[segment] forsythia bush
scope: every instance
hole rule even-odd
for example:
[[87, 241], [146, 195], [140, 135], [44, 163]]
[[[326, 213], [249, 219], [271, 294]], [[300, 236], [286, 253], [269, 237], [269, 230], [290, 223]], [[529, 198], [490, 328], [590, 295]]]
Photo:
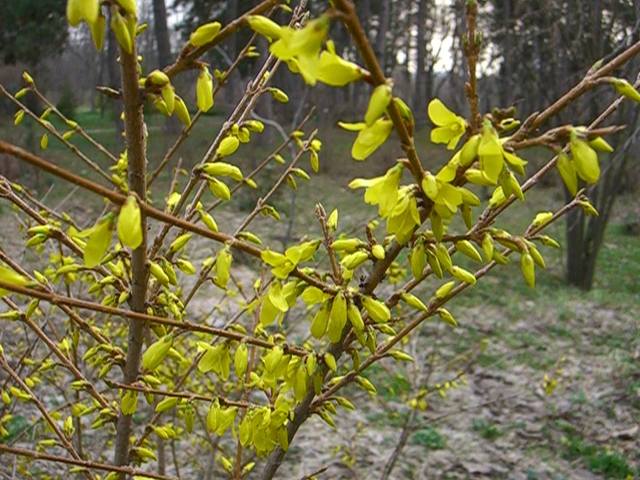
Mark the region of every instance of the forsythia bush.
[[[640, 50], [636, 44], [606, 64], [592, 69], [576, 87], [543, 111], [520, 122], [508, 111], [478, 112], [475, 66], [480, 46], [475, 30], [476, 3], [468, 0], [465, 53], [469, 61], [469, 118], [461, 117], [435, 98], [425, 107], [433, 124], [430, 140], [451, 152], [450, 159], [436, 171], [426, 171], [415, 146], [413, 113], [382, 72], [350, 0], [327, 1], [325, 14], [310, 19], [303, 4], [266, 0], [226, 26], [214, 21], [195, 30], [174, 63], [161, 71], [142, 72], [135, 42], [146, 30], [137, 22], [136, 0], [68, 0], [67, 14], [70, 26], [88, 25], [97, 50], [102, 48], [110, 27], [120, 47], [121, 88], [102, 92], [122, 102], [127, 149], [113, 153], [58, 110], [41, 93], [34, 78], [24, 73], [24, 88], [15, 93], [1, 90], [17, 106], [15, 125], [30, 117], [43, 128], [39, 155], [0, 140], [0, 150], [105, 200], [105, 210], [89, 228], [81, 228], [75, 219], [38, 202], [25, 187], [2, 178], [0, 195], [20, 212], [25, 247], [38, 253], [38, 265], [25, 265], [1, 249], [0, 286], [5, 307], [0, 369], [3, 373], [0, 435], [7, 437], [13, 416], [21, 412], [37, 413], [36, 443], [29, 449], [0, 442], [0, 453], [18, 455], [22, 470], [35, 469], [34, 459], [51, 462], [49, 472], [76, 472], [89, 478], [175, 478], [176, 468], [192, 462], [185, 454], [157, 474], [153, 464], [163, 441], [184, 445], [207, 441], [224, 446], [215, 459], [229, 478], [273, 478], [300, 425], [315, 415], [339, 430], [338, 410], [358, 408], [344, 388], [352, 385], [376, 395], [376, 386], [367, 376], [367, 368], [380, 361], [412, 362], [402, 346], [424, 321], [435, 316], [455, 329], [457, 321], [446, 305], [494, 268], [516, 259], [526, 283], [534, 287], [537, 268], [545, 268], [543, 249], [559, 245], [542, 230], [575, 207], [596, 215], [583, 190], [600, 176], [599, 152], [612, 150], [603, 137], [619, 128], [599, 125], [624, 97], [640, 100], [634, 85], [611, 75]], [[250, 117], [257, 100], [265, 94], [287, 103], [287, 93], [270, 84], [274, 73], [282, 64], [309, 85], [371, 87], [370, 100], [360, 122], [339, 124], [354, 135], [351, 158], [364, 162], [396, 132], [402, 154], [381, 177], [353, 179], [348, 187], [364, 191], [364, 203], [375, 206], [377, 214], [360, 235], [343, 232], [338, 210], [326, 213], [320, 204], [315, 212], [322, 234], [279, 251], [249, 229], [255, 218], [266, 217], [276, 228], [280, 215], [269, 199], [282, 187], [313, 180], [323, 150], [320, 138], [299, 128], [252, 170], [234, 162], [234, 155], [264, 130], [264, 124]], [[162, 208], [150, 188], [205, 112], [214, 108], [214, 99], [238, 64], [261, 53], [264, 58], [261, 69], [185, 183], [176, 173]], [[556, 212], [539, 212], [524, 232], [509, 232], [499, 227], [500, 215], [555, 168], [574, 198]], [[621, 96], [590, 126], [544, 126], [563, 107], [599, 85], [612, 85]], [[155, 170], [147, 165], [147, 143], [155, 141], [144, 126], [143, 105], [180, 120], [185, 128]], [[237, 190], [256, 188], [266, 166], [282, 169], [277, 179], [234, 230], [215, 219], [218, 208], [232, 203]], [[248, 43], [228, 70], [213, 70], [200, 57], [242, 27], [269, 41], [268, 53]], [[50, 137], [56, 137], [98, 180], [82, 177], [45, 159]], [[328, 34], [331, 22], [344, 22], [360, 55], [360, 65], [339, 56]], [[212, 317], [197, 318], [192, 300], [202, 288], [215, 289], [233, 312], [222, 319], [212, 298]], [[551, 149], [553, 158], [530, 176], [518, 151], [535, 146]], [[187, 70], [196, 70], [195, 100], [174, 90], [174, 77]], [[233, 273], [238, 255], [252, 258], [253, 284], [245, 285]], [[64, 405], [43, 393], [52, 382], [70, 391]], [[41, 115], [30, 111], [20, 99], [33, 94], [48, 107]], [[442, 280], [429, 296], [414, 293], [428, 276]], [[194, 261], [190, 244], [197, 237], [204, 239], [205, 261]], [[289, 25], [279, 25], [268, 16], [279, 9], [291, 15]], [[410, 400], [410, 408], [427, 408], [423, 396]], [[493, 192], [486, 203], [478, 196], [477, 185]], [[460, 266], [461, 257], [477, 263], [476, 271]], [[291, 326], [284, 319], [293, 312], [302, 320]], [[66, 127], [61, 131], [47, 119], [52, 115]], [[78, 136], [84, 140], [87, 154], [73, 143]], [[96, 445], [105, 444], [114, 452], [113, 457]], [[297, 153], [284, 158], [291, 144]], [[54, 317], [56, 330], [47, 327]], [[95, 157], [108, 161], [107, 169]]]

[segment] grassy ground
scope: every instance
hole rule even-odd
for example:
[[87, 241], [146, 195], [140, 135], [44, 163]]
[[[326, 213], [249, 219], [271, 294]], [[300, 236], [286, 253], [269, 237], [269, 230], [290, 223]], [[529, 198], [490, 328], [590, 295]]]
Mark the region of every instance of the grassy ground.
[[[338, 433], [333, 435], [323, 423], [314, 419], [302, 429], [283, 469], [282, 478], [298, 478], [328, 464], [324, 478], [378, 478], [397, 442], [407, 413], [406, 401], [424, 386], [434, 391], [466, 367], [465, 379], [442, 395], [429, 395], [429, 407], [413, 420], [407, 445], [391, 478], [470, 478], [541, 479], [640, 478], [640, 328], [640, 237], [626, 235], [621, 222], [634, 199], [622, 198], [609, 228], [600, 256], [594, 289], [587, 293], [567, 287], [563, 281], [563, 251], [544, 250], [549, 269], [539, 272], [537, 289], [526, 288], [516, 264], [498, 269], [450, 306], [461, 325], [456, 331], [437, 323], [426, 324], [406, 347], [419, 361], [407, 370], [396, 370], [385, 364], [368, 373], [381, 385], [379, 399], [369, 402], [363, 394], [353, 391], [361, 409], [340, 419]], [[375, 211], [362, 205], [362, 191], [352, 192], [345, 187], [353, 176], [369, 177], [384, 170], [392, 158], [392, 150], [384, 150], [373, 163], [355, 164], [345, 154], [354, 135], [331, 129], [322, 132], [324, 172], [309, 184], [301, 182], [297, 193], [281, 192], [272, 202], [284, 213], [281, 225], [260, 218], [252, 228], [277, 249], [285, 239], [286, 225], [291, 224], [290, 240], [319, 234], [318, 226], [309, 220], [315, 204], [322, 201], [327, 211], [339, 208], [342, 230], [360, 229]], [[85, 195], [69, 195], [69, 186], [44, 176], [37, 189], [53, 202], [92, 221], [102, 203]], [[519, 233], [537, 212], [560, 207], [561, 200], [552, 188], [531, 193], [527, 203], [517, 205], [497, 226]], [[223, 117], [205, 117], [188, 145], [177, 153], [187, 167], [194, 164], [202, 155]], [[77, 118], [96, 139], [117, 152], [119, 143], [104, 119], [86, 111]], [[148, 122], [151, 137], [149, 162], [156, 166], [172, 137], [165, 132], [163, 119], [153, 115]], [[222, 211], [217, 217], [221, 230], [230, 232], [261, 191], [241, 194], [240, 209]], [[264, 142], [254, 149], [242, 148], [233, 160], [247, 170], [267, 153], [273, 144]], [[69, 156], [58, 142], [52, 140], [47, 156], [83, 175], [90, 173]], [[420, 146], [432, 167], [442, 158], [442, 151], [426, 146], [426, 134], [419, 134]], [[152, 191], [158, 204], [167, 193], [169, 176], [163, 176]], [[559, 381], [553, 395], [545, 395], [541, 384], [546, 373]], [[564, 225], [558, 224], [549, 232], [562, 241]], [[420, 292], [432, 291], [437, 283], [427, 282]], [[0, 126], [0, 136], [8, 136], [7, 130]], [[94, 159], [107, 166], [98, 153]]]
[[[640, 478], [640, 367], [640, 238], [626, 234], [621, 222], [632, 198], [622, 198], [609, 228], [599, 259], [595, 287], [588, 293], [564, 285], [563, 250], [544, 250], [548, 268], [538, 272], [538, 288], [527, 288], [516, 264], [496, 269], [450, 307], [462, 325], [455, 331], [435, 324], [425, 325], [420, 334], [407, 347], [418, 359], [423, 376], [383, 368], [369, 374], [378, 382], [389, 382], [382, 399], [374, 407], [363, 397], [360, 404], [370, 404], [360, 412], [345, 417], [339, 425], [349, 425], [334, 446], [337, 453], [324, 456], [317, 445], [328, 431], [318, 422], [303, 430], [299, 454], [309, 458], [305, 446], [318, 455], [317, 464], [291, 464], [291, 476], [311, 472], [314, 466], [332, 464], [328, 478], [377, 478], [397, 442], [406, 416], [406, 400], [422, 386], [432, 386], [455, 376], [469, 353], [481, 351], [466, 376], [467, 381], [447, 393], [446, 398], [433, 397], [427, 410], [414, 421], [409, 442], [391, 478], [472, 478], [539, 479]], [[552, 188], [530, 193], [527, 203], [518, 205], [497, 225], [514, 233], [523, 230], [537, 211], [556, 209], [562, 204]], [[362, 223], [363, 211], [354, 205], [352, 194], [337, 187], [327, 200], [330, 209], [337, 206], [353, 220]], [[559, 385], [550, 397], [543, 392], [542, 384], [545, 373], [558, 380]], [[564, 224], [552, 226], [549, 233], [563, 242]], [[430, 292], [439, 284], [426, 282], [422, 291]], [[425, 370], [432, 380], [424, 381]]]

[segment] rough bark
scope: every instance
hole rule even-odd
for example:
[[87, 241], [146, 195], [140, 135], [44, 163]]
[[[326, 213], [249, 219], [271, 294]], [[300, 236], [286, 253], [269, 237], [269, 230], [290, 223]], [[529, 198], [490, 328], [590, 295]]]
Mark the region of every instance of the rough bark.
[[[128, 157], [128, 175], [129, 191], [144, 200], [146, 195], [146, 131], [143, 115], [143, 106], [138, 84], [137, 54], [134, 47], [134, 54], [128, 54], [121, 50], [120, 54], [121, 62], [122, 87], [125, 115], [125, 133]], [[146, 219], [143, 210], [141, 222], [143, 241], [141, 245], [131, 253], [131, 265], [132, 269], [130, 307], [134, 312], [145, 312], [147, 285], [146, 246]], [[146, 323], [130, 319], [127, 346], [127, 356], [124, 371], [124, 383], [134, 383], [139, 372]], [[129, 452], [132, 416], [120, 413], [117, 424], [114, 460], [115, 465], [127, 465], [129, 461]]]

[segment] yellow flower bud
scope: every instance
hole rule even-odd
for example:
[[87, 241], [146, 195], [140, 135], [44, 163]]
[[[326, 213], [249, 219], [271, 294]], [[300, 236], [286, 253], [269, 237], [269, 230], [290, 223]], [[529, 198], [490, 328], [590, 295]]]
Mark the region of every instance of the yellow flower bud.
[[208, 185], [210, 190], [213, 195], [223, 200], [228, 201], [231, 197], [231, 193], [227, 185], [221, 181], [214, 178], [208, 178]]
[[143, 238], [143, 234], [141, 222], [141, 210], [135, 197], [130, 195], [121, 209], [118, 218], [118, 224], [117, 226], [118, 236], [122, 244], [134, 250], [142, 244]]
[[18, 110], [14, 116], [14, 125], [17, 126], [21, 124], [23, 120], [25, 115], [25, 111], [21, 109], [22, 110]]
[[199, 209], [198, 212], [202, 221], [211, 231], [216, 232], [218, 231], [218, 226], [213, 217], [207, 212], [202, 209]]
[[372, 93], [364, 119], [367, 126], [371, 126], [383, 115], [392, 99], [392, 90], [390, 85], [386, 84], [383, 84], [376, 87]]
[[465, 255], [474, 260], [478, 262], [482, 262], [482, 258], [480, 254], [477, 250], [472, 243], [467, 240], [463, 240], [455, 243], [456, 249]]
[[580, 139], [575, 135], [573, 135], [570, 144], [571, 152], [578, 176], [586, 182], [590, 184], [596, 183], [600, 176], [600, 168], [597, 154], [586, 141]]
[[207, 112], [214, 106], [213, 89], [213, 81], [210, 73], [208, 67], [202, 67], [197, 80], [196, 89], [196, 103], [200, 111]]
[[388, 321], [391, 317], [391, 313], [388, 307], [382, 302], [371, 297], [367, 296], [362, 296], [362, 303], [369, 316], [377, 323], [383, 323]]
[[358, 332], [362, 332], [365, 326], [363, 320], [361, 316], [360, 311], [356, 305], [350, 302], [349, 302], [347, 311], [347, 315], [350, 322], [353, 328]]
[[335, 357], [330, 353], [328, 352], [324, 354], [324, 361], [327, 366], [330, 370], [335, 372], [337, 369], [337, 365]]
[[144, 370], [153, 371], [161, 364], [171, 349], [173, 342], [173, 337], [170, 335], [166, 335], [149, 346], [143, 354], [142, 359], [142, 367]]
[[487, 261], [491, 261], [493, 257], [494, 249], [493, 239], [490, 234], [486, 233], [483, 237], [482, 244], [482, 248], [485, 255], [486, 262]]
[[614, 87], [619, 94], [636, 102], [640, 102], [640, 94], [634, 86], [629, 82], [625, 79], [613, 79], [612, 84], [613, 82]]
[[356, 250], [360, 247], [364, 246], [364, 242], [358, 239], [354, 238], [348, 239], [339, 239], [334, 241], [331, 245], [332, 248], [337, 251], [352, 252]]
[[182, 98], [177, 95], [175, 97], [175, 112], [177, 116], [181, 123], [187, 127], [191, 125], [191, 117], [188, 109], [185, 103]]
[[156, 413], [160, 413], [165, 412], [168, 410], [170, 410], [178, 404], [179, 398], [173, 397], [168, 397], [156, 404]]
[[471, 285], [475, 284], [477, 280], [474, 274], [462, 268], [454, 265], [451, 269], [451, 274], [456, 278], [462, 281]]
[[124, 394], [121, 401], [121, 410], [124, 415], [131, 415], [136, 412], [137, 408], [138, 398], [138, 392], [131, 390], [127, 390]]
[[409, 305], [416, 309], [424, 312], [428, 311], [428, 308], [419, 298], [412, 294], [406, 292], [401, 294], [401, 299]]
[[111, 214], [103, 219], [99, 220], [91, 230], [91, 233], [84, 248], [83, 255], [84, 262], [86, 267], [92, 268], [98, 265], [106, 253], [111, 242], [113, 222]]
[[447, 297], [455, 285], [455, 281], [449, 281], [438, 288], [435, 293], [436, 298], [441, 299]]
[[341, 260], [341, 264], [348, 270], [354, 270], [363, 263], [369, 258], [369, 254], [367, 252], [359, 251], [354, 252], [354, 253], [347, 255]]
[[323, 337], [327, 329], [329, 317], [329, 309], [324, 306], [318, 310], [312, 321], [310, 329], [312, 336], [319, 339]]
[[149, 262], [149, 270], [151, 274], [161, 285], [168, 286], [170, 282], [169, 276], [167, 275], [159, 264], [155, 262]]
[[248, 349], [246, 343], [241, 343], [236, 350], [234, 357], [234, 366], [236, 374], [239, 378], [243, 376], [246, 371], [248, 364]]
[[215, 280], [216, 284], [222, 288], [226, 288], [226, 286], [230, 278], [230, 271], [232, 260], [232, 256], [230, 252], [228, 247], [224, 247], [218, 254], [216, 258], [215, 271], [216, 269], [216, 276]]
[[381, 260], [385, 258], [385, 250], [383, 246], [379, 244], [377, 244], [372, 247], [372, 255], [377, 259]]
[[26, 71], [23, 71], [22, 77], [25, 83], [29, 85], [35, 84], [34, 83], [34, 81], [30, 74]]
[[[216, 152], [216, 156], [223, 158], [231, 155], [236, 152], [239, 147], [240, 143], [239, 139], [235, 136], [229, 135], [222, 140]], [[241, 178], [243, 176], [240, 174]]]
[[476, 160], [481, 137], [479, 134], [474, 135], [465, 143], [460, 152], [459, 163], [461, 167], [465, 167], [470, 165]]
[[274, 87], [270, 87], [268, 90], [269, 92], [275, 100], [281, 103], [287, 103], [289, 102], [289, 98], [287, 94], [282, 90], [278, 88]]
[[186, 233], [177, 237], [171, 244], [168, 250], [173, 253], [177, 252], [184, 248], [188, 242], [192, 237], [192, 233]]
[[282, 27], [268, 18], [260, 15], [251, 15], [247, 17], [247, 21], [251, 29], [257, 33], [268, 38], [268, 39], [272, 41], [280, 38], [282, 34]]
[[576, 195], [578, 188], [577, 174], [574, 162], [563, 152], [558, 154], [556, 166], [567, 189], [571, 195]]
[[458, 324], [456, 320], [450, 312], [446, 309], [441, 307], [437, 311], [441, 319], [452, 327], [456, 328]]
[[531, 287], [535, 287], [535, 268], [534, 261], [531, 255], [527, 251], [521, 255], [521, 268], [522, 274], [527, 284]]
[[153, 85], [162, 86], [166, 85], [166, 84], [170, 83], [170, 79], [163, 71], [159, 70], [154, 70], [147, 76], [147, 80], [151, 82]]
[[607, 153], [613, 153], [614, 149], [604, 138], [600, 137], [596, 137], [588, 143], [595, 150]]
[[[232, 178], [233, 180], [240, 181], [244, 178], [241, 170], [237, 167], [228, 163], [220, 162], [211, 162], [203, 164], [202, 170], [206, 173], [213, 176], [224, 176]], [[231, 139], [236, 137], [226, 137]], [[222, 142], [221, 145], [222, 148]]]
[[218, 22], [213, 22], [205, 24], [199, 27], [191, 34], [189, 42], [192, 46], [198, 47], [202, 46], [212, 41], [218, 34], [221, 28], [221, 24]]
[[95, 22], [89, 24], [90, 31], [95, 48], [99, 51], [103, 50], [106, 33], [106, 18], [103, 14], [99, 14]]
[[129, 14], [135, 17], [137, 13], [137, 9], [136, 0], [117, 0], [117, 1], [122, 8]]
[[339, 342], [342, 332], [347, 321], [347, 306], [346, 299], [343, 292], [341, 291], [336, 294], [333, 300], [330, 312], [329, 322], [327, 331], [329, 340], [333, 343]]
[[117, 10], [112, 11], [111, 24], [111, 28], [115, 36], [118, 43], [123, 51], [129, 54], [133, 53], [134, 40], [131, 35], [127, 21]]

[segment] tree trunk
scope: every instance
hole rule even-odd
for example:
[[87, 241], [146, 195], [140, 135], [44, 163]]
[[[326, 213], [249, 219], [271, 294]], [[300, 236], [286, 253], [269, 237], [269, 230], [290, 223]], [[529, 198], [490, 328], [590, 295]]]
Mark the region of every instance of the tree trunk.
[[167, 14], [165, 0], [153, 0], [154, 29], [156, 41], [157, 59], [157, 67], [161, 69], [171, 62], [171, 48], [167, 23]]
[[390, 17], [390, 6], [391, 2], [387, 1], [382, 2], [382, 6], [378, 16], [378, 30], [376, 38], [376, 52], [383, 71], [387, 74], [386, 48], [386, 38], [389, 27]]
[[421, 112], [425, 111], [426, 99], [426, 73], [425, 68], [426, 46], [426, 29], [427, 7], [427, 0], [418, 0], [418, 11], [416, 21], [417, 26], [416, 47], [416, 73], [415, 82], [414, 103], [413, 107], [415, 112]]

